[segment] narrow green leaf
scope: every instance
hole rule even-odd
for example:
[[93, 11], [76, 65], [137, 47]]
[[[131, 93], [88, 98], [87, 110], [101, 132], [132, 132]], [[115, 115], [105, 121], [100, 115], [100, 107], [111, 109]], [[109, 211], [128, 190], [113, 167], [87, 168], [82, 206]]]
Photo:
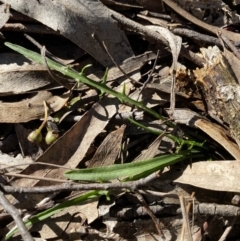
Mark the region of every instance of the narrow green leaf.
[[193, 154], [197, 154], [198, 152], [194, 150], [186, 151], [179, 154], [170, 154], [157, 157], [147, 160], [139, 162], [128, 163], [124, 164], [119, 164], [111, 165], [106, 167], [102, 167], [83, 169], [74, 170], [68, 171], [64, 174], [68, 179], [86, 181], [105, 182], [116, 179], [124, 178], [125, 180], [129, 180], [142, 178], [148, 175], [165, 167], [187, 158]]

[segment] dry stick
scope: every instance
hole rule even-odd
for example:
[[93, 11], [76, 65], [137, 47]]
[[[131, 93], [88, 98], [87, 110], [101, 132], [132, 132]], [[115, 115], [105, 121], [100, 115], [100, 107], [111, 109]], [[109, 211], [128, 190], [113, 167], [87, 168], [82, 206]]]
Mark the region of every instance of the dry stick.
[[9, 173], [11, 172], [7, 173], [1, 174], [5, 176], [18, 177], [31, 179], [38, 180], [48, 181], [61, 183], [72, 182], [70, 181], [65, 180], [50, 178], [43, 177], [39, 177], [31, 176], [22, 174], [14, 173]]
[[6, 198], [2, 192], [0, 190], [0, 202], [4, 209], [11, 215], [15, 222], [17, 226], [24, 241], [34, 241], [33, 237], [30, 234], [23, 222], [21, 218], [21, 214], [19, 210], [14, 207]]
[[136, 188], [135, 193], [135, 194], [138, 199], [142, 205], [145, 209], [148, 214], [151, 218], [154, 223], [159, 235], [160, 235], [163, 240], [165, 240], [164, 234], [162, 232], [160, 227], [159, 222], [155, 215], [154, 214], [150, 209], [148, 205], [141, 194], [140, 193]]
[[[189, 202], [186, 208], [186, 210], [187, 216], [189, 214], [191, 206], [193, 205], [191, 204], [193, 203]], [[185, 229], [185, 225], [182, 226], [181, 235], [181, 241], [183, 240]], [[194, 193], [193, 191], [190, 197], [192, 199], [193, 199], [195, 195], [195, 191]]]
[[[4, 167], [0, 168], [0, 170], [4, 170], [9, 168], [21, 166], [30, 165], [43, 165], [53, 167], [55, 167], [67, 170], [75, 170], [77, 169], [66, 167], [67, 166], [63, 166], [55, 164], [40, 162], [34, 162], [30, 163], [26, 162], [27, 163], [15, 164], [12, 165], [4, 164], [6, 167]], [[0, 181], [1, 183], [1, 179]]]
[[175, 28], [171, 30], [174, 34], [179, 35], [185, 37], [191, 38], [192, 40], [199, 41], [209, 44], [216, 45], [220, 47], [222, 47], [222, 46], [218, 38], [214, 37], [204, 34], [200, 33], [196, 31], [184, 28]]
[[181, 16], [194, 24], [215, 35], [219, 32], [225, 35], [228, 39], [233, 41], [236, 42], [240, 42], [240, 34], [239, 34], [222, 29], [219, 28], [212, 25], [210, 25], [198, 19], [183, 9], [178, 5], [172, 1], [170, 0], [164, 0], [162, 1], [166, 4], [178, 14]]
[[66, 79], [62, 77], [55, 74], [57, 78], [55, 78], [53, 73], [48, 66], [46, 59], [46, 55], [57, 62], [61, 64], [63, 64], [61, 59], [60, 59], [52, 54], [43, 46], [30, 36], [28, 34], [24, 34], [25, 37], [41, 51], [41, 54], [43, 59], [43, 63], [45, 63], [45, 66], [47, 70], [50, 75], [58, 84], [63, 86], [67, 89], [71, 89], [73, 85], [72, 86], [69, 82], [69, 79]]
[[[143, 34], [145, 38], [149, 40], [154, 40], [152, 41], [157, 42], [166, 46], [170, 46], [169, 45], [166, 39], [165, 39], [159, 34], [157, 32], [150, 29], [136, 22], [131, 20], [120, 14], [116, 12], [112, 11], [112, 18], [116, 20], [118, 23], [124, 27], [136, 32], [140, 34]], [[203, 67], [203, 65], [206, 61], [202, 58], [196, 54], [182, 46], [181, 49], [180, 54], [186, 58], [190, 60], [200, 67]]]
[[152, 174], [145, 178], [140, 179], [136, 181], [125, 182], [113, 183], [89, 183], [79, 184], [72, 182], [65, 181], [65, 183], [61, 185], [44, 186], [40, 187], [16, 187], [4, 185], [0, 183], [1, 190], [6, 193], [22, 193], [26, 194], [41, 193], [51, 193], [61, 191], [69, 191], [90, 190], [99, 190], [120, 189], [127, 189], [134, 190], [138, 188], [139, 186], [143, 186], [159, 177], [158, 172], [154, 173], [152, 173]]
[[43, 34], [47, 34], [60, 35], [60, 32], [55, 31], [50, 28], [49, 28], [45, 26], [35, 24], [17, 23], [6, 23], [1, 29], [1, 31], [10, 31], [19, 32], [23, 32]]
[[181, 194], [179, 197], [181, 207], [182, 213], [184, 224], [185, 228], [186, 226], [188, 238], [187, 240], [189, 241], [193, 241], [192, 234], [191, 236], [191, 231], [189, 221], [188, 214], [187, 214], [185, 205], [184, 198]]

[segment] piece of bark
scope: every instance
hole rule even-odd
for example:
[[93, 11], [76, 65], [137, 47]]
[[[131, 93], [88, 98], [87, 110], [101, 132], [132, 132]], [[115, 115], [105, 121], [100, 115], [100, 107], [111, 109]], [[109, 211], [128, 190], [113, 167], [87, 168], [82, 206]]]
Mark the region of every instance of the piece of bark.
[[217, 46], [213, 46], [215, 47], [203, 48], [201, 50], [202, 54], [207, 63], [203, 68], [199, 69], [197, 68], [194, 72], [197, 79], [198, 84], [202, 89], [203, 95], [207, 105], [209, 115], [220, 123], [229, 127], [232, 136], [240, 147], [240, 112], [239, 114], [240, 106], [240, 86], [237, 82], [235, 75], [232, 69], [227, 60]]

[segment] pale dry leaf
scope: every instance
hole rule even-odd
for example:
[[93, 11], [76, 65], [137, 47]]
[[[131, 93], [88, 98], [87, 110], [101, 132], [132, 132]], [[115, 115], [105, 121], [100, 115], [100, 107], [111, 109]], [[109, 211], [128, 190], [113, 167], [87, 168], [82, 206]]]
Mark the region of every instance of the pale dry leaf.
[[70, 91], [65, 94], [61, 96], [52, 96], [51, 92], [45, 91], [39, 91], [36, 95], [31, 98], [22, 100], [21, 101], [11, 102], [0, 102], [0, 122], [9, 123], [16, 123], [27, 122], [31, 120], [43, 118], [44, 116], [44, 108], [43, 101], [46, 101], [50, 108], [48, 112], [48, 114], [50, 114], [57, 111], [61, 109], [68, 100], [68, 99], [70, 95]]
[[98, 61], [106, 67], [111, 66], [113, 63], [102, 46], [102, 40], [107, 47], [109, 52], [115, 61], [119, 64], [126, 59], [134, 55], [127, 38], [122, 30], [119, 29], [117, 25], [111, 17], [111, 11], [99, 1], [85, 0], [57, 0], [50, 1], [46, 0], [36, 1], [21, 0], [17, 1], [13, 0], [4, 0], [3, 2], [11, 5], [11, 8], [40, 22], [56, 31], [73, 42], [95, 58]]
[[5, 54], [1, 54], [0, 63], [0, 96], [4, 96], [23, 93], [45, 87], [54, 82], [53, 81], [43, 65], [37, 64], [32, 63], [22, 55], [16, 54], [7, 53]]
[[195, 122], [195, 126], [202, 130], [216, 141], [223, 147], [237, 160], [239, 159], [240, 155], [240, 151], [238, 147], [229, 137], [226, 133], [226, 130], [222, 127], [209, 121], [202, 119], [200, 119]]
[[32, 159], [29, 157], [22, 157], [21, 153], [20, 155], [19, 153], [16, 157], [11, 156], [7, 154], [0, 154], [0, 169], [2, 170], [6, 168], [10, 172], [19, 172], [19, 170], [22, 170], [27, 166], [32, 163], [33, 163]]
[[188, 166], [181, 172], [178, 170], [173, 171], [169, 171], [169, 174], [164, 175], [164, 178], [174, 179], [174, 182], [191, 185], [201, 188], [209, 189], [211, 190], [218, 191], [235, 192], [239, 193], [240, 191], [239, 181], [240, 161], [203, 161], [194, 163]]
[[10, 5], [6, 4], [2, 4], [1, 6], [0, 4], [0, 30], [4, 25], [9, 19], [10, 15]]

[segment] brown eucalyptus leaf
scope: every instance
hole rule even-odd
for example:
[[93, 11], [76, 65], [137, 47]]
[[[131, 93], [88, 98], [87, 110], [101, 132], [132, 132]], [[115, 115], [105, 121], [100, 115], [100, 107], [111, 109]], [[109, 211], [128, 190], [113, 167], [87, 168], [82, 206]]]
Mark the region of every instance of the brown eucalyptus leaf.
[[147, 149], [142, 151], [140, 155], [133, 160], [133, 162], [134, 162], [150, 159], [157, 155], [158, 153], [159, 155], [159, 147], [161, 143], [163, 136], [164, 135], [159, 135]]
[[46, 101], [50, 108], [47, 113], [50, 114], [59, 110], [60, 110], [67, 101], [70, 95], [70, 93], [69, 92], [65, 94], [62, 96], [52, 96], [51, 92], [45, 91], [39, 91], [36, 95], [30, 98], [15, 102], [0, 102], [0, 122], [9, 123], [16, 123], [27, 122], [31, 120], [43, 118], [44, 116], [44, 108], [43, 101]]
[[89, 167], [94, 167], [107, 166], [115, 163], [115, 161], [121, 149], [122, 139], [126, 126], [124, 125], [122, 126], [116, 130], [109, 133], [98, 148], [92, 159], [89, 162], [88, 168]]
[[183, 169], [183, 171], [173, 169], [163, 174], [162, 178], [165, 179], [173, 180], [178, 183], [187, 184], [202, 188], [218, 191], [235, 192], [240, 192], [239, 179], [240, 165], [240, 161], [202, 161], [200, 162], [192, 163], [192, 164]]
[[34, 19], [40, 22], [56, 31], [73, 42], [91, 55], [98, 61], [106, 67], [113, 65], [111, 60], [102, 46], [102, 40], [107, 47], [110, 54], [113, 58], [119, 64], [126, 59], [134, 55], [126, 37], [124, 32], [120, 30], [115, 22], [111, 17], [111, 11], [99, 1], [85, 0], [57, 0], [50, 1], [48, 0], [35, 1], [21, 0], [17, 1], [13, 0], [5, 0], [2, 2], [10, 4], [13, 9]]
[[4, 96], [23, 93], [47, 86], [53, 82], [53, 81], [43, 65], [32, 63], [22, 55], [7, 53], [5, 54], [1, 54], [0, 61], [0, 96]]

